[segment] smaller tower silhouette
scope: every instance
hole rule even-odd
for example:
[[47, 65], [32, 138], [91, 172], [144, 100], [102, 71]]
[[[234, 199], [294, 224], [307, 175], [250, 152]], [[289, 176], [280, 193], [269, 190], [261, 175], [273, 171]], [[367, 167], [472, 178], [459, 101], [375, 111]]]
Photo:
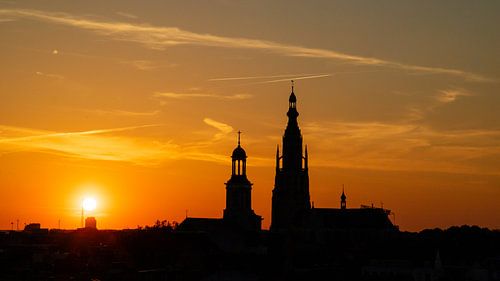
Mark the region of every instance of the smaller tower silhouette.
[[261, 230], [261, 217], [255, 214], [251, 207], [251, 194], [252, 184], [248, 179], [246, 173], [246, 160], [247, 158], [245, 150], [241, 147], [240, 136], [242, 132], [238, 131], [238, 145], [233, 151], [231, 158], [232, 158], [232, 172], [231, 177], [226, 184], [226, 209], [224, 209], [223, 218], [225, 221], [248, 230]]
[[341, 209], [346, 209], [346, 196], [344, 191], [344, 187], [343, 185], [342, 193], [340, 199], [341, 197]]

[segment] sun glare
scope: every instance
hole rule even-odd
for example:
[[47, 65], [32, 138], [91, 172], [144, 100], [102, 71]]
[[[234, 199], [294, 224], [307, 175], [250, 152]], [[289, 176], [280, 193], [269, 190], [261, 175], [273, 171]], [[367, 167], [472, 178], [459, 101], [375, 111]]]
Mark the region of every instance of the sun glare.
[[85, 211], [91, 211], [95, 209], [97, 205], [97, 203], [95, 199], [90, 197], [88, 197], [84, 199], [82, 203], [82, 206]]

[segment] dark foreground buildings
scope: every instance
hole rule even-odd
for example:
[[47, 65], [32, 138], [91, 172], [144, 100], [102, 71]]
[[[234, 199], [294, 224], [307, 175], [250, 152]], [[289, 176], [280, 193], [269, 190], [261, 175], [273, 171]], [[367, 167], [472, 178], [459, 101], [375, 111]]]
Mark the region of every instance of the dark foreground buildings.
[[316, 280], [413, 281], [458, 280], [483, 281], [500, 280], [500, 232], [472, 226], [453, 227], [446, 230], [425, 230], [418, 233], [400, 232], [389, 220], [389, 210], [367, 206], [359, 208], [348, 208], [345, 192], [340, 195], [340, 208], [315, 208], [311, 203], [309, 192], [308, 157], [307, 147], [303, 150], [302, 137], [298, 122], [297, 99], [292, 89], [288, 109], [288, 123], [284, 134], [281, 152], [277, 149], [275, 184], [272, 195], [272, 221], [270, 230], [261, 230], [261, 217], [252, 210], [251, 201], [252, 184], [247, 176], [247, 156], [238, 139], [238, 144], [232, 154], [231, 176], [226, 183], [226, 204], [222, 218], [186, 218], [181, 224], [156, 221], [156, 225], [126, 230], [97, 230], [95, 220], [89, 219], [87, 227], [75, 230], [44, 229], [38, 224], [30, 224], [22, 231], [0, 231], [0, 280]]

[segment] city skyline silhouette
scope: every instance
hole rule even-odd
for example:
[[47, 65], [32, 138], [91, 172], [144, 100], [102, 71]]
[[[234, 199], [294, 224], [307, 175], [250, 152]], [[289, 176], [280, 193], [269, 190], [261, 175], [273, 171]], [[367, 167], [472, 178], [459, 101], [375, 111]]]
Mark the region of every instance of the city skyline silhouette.
[[500, 1], [375, 1], [317, 0], [233, 1], [41, 0], [0, 0], [0, 239], [0, 281], [39, 280], [125, 281], [130, 280], [225, 280], [462, 281], [500, 281], [500, 35]]
[[97, 200], [97, 208], [87, 214], [97, 219], [99, 229], [132, 229], [162, 220], [181, 222], [186, 217], [222, 218], [226, 195], [227, 173], [238, 130], [242, 130], [252, 188], [252, 210], [261, 217], [263, 230], [272, 227], [272, 193], [275, 185], [276, 145], [282, 143], [283, 127], [286, 123], [290, 80], [294, 80], [300, 103], [300, 130], [308, 150], [310, 197], [316, 208], [338, 208], [343, 185], [350, 209], [364, 205], [390, 209], [401, 231], [469, 225], [500, 229], [498, 143], [499, 67], [496, 58], [498, 40], [496, 30], [498, 4], [482, 2], [471, 6], [464, 3], [389, 3], [384, 10], [374, 3], [354, 4], [326, 1], [308, 5], [297, 1], [265, 3], [149, 3], [143, 6], [134, 1], [74, 3], [29, 1], [21, 2], [0, 2], [0, 31], [4, 39], [2, 45], [0, 125], [0, 198], [0, 230], [23, 229], [25, 224], [38, 223], [47, 228], [75, 229], [82, 226], [81, 205], [85, 197]]

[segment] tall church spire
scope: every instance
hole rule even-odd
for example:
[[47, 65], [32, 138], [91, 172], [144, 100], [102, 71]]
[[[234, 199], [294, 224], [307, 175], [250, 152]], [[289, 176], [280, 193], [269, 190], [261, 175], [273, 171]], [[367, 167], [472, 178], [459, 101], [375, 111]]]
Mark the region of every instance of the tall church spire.
[[282, 157], [279, 156], [279, 150], [277, 150], [276, 163], [276, 167], [275, 186], [273, 190], [272, 216], [271, 229], [286, 229], [291, 227], [300, 225], [300, 220], [305, 217], [307, 212], [310, 208], [309, 181], [307, 167], [308, 158], [307, 153], [303, 155], [302, 135], [297, 120], [299, 114], [297, 110], [297, 98], [294, 92], [294, 83], [292, 79], [291, 92], [288, 101], [288, 122], [283, 136]]
[[292, 79], [292, 84], [291, 93], [289, 99], [289, 108], [287, 113], [288, 121], [283, 138], [283, 169], [290, 172], [294, 171], [296, 172], [302, 169], [302, 136], [299, 127], [298, 123], [297, 118], [299, 114], [297, 110], [297, 99], [294, 92], [294, 85]]

